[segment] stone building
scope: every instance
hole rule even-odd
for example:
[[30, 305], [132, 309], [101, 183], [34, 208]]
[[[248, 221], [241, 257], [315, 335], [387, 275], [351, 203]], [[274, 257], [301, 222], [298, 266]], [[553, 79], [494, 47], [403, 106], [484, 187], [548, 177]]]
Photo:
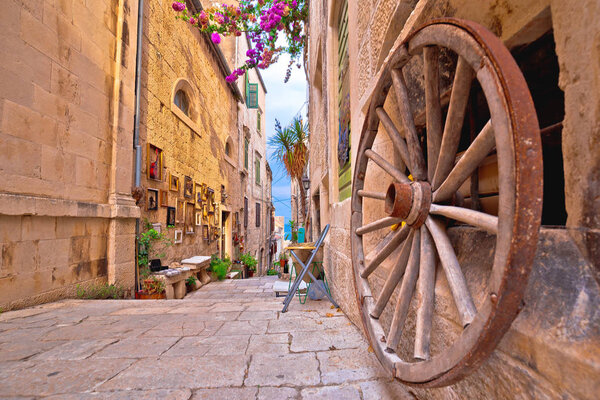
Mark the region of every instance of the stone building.
[[[243, 82], [227, 85], [225, 78], [238, 60], [227, 59], [227, 43], [217, 46], [186, 23], [176, 19], [169, 2], [144, 0], [142, 25], [138, 26], [138, 1], [92, 2], [7, 0], [0, 16], [0, 50], [5, 56], [0, 66], [0, 178], [0, 309], [9, 310], [74, 295], [78, 286], [115, 282], [133, 290], [136, 276], [135, 234], [153, 225], [175, 243], [164, 250], [163, 265], [195, 255], [226, 254], [237, 258], [240, 243], [267, 262], [271, 210], [271, 174], [265, 157], [265, 88], [258, 74], [250, 75], [246, 89]], [[249, 108], [245, 103], [251, 89], [259, 108]], [[191, 9], [200, 10], [201, 2], [192, 0], [187, 3]]]
[[[519, 314], [487, 360], [453, 384], [437, 388], [413, 387], [409, 389], [418, 399], [474, 398], [596, 398], [600, 385], [599, 245], [600, 215], [598, 166], [600, 162], [599, 63], [598, 50], [599, 24], [594, 19], [600, 10], [598, 1], [555, 1], [387, 0], [351, 1], [333, 0], [310, 3], [308, 67], [310, 92], [310, 211], [313, 237], [327, 224], [331, 225], [324, 252], [324, 265], [334, 297], [357, 326], [372, 325], [372, 317], [361, 315], [362, 306], [372, 304], [381, 296], [393, 265], [388, 259], [368, 277], [373, 296], [357, 295], [358, 271], [365, 271], [352, 256], [358, 234], [351, 230], [353, 212], [359, 225], [385, 216], [383, 199], [392, 179], [372, 161], [357, 170], [357, 160], [365, 160], [365, 134], [376, 138], [372, 145], [379, 165], [407, 165], [386, 130], [364, 119], [389, 116], [388, 126], [403, 127], [395, 86], [380, 111], [371, 108], [391, 86], [382, 87], [390, 64], [399, 65], [409, 59], [399, 49], [419, 27], [436, 18], [450, 17], [473, 21], [486, 27], [504, 43], [524, 76], [536, 110], [525, 119], [539, 125], [541, 134], [531, 139], [541, 145], [536, 152], [528, 153], [528, 162], [543, 155], [543, 195], [539, 180], [516, 195], [530, 195], [539, 201], [522, 212], [539, 212], [541, 221], [532, 267]], [[492, 264], [495, 237], [461, 225], [447, 230], [470, 289], [486, 305], [496, 300], [495, 293], [486, 293], [487, 275], [482, 279], [481, 267]], [[432, 354], [459, 339], [462, 331], [442, 265], [448, 258], [437, 262], [435, 286], [435, 314], [431, 336]], [[458, 192], [473, 208], [494, 216], [506, 209], [498, 209], [498, 167], [492, 163], [477, 170], [479, 178]], [[417, 129], [417, 143], [425, 141], [423, 65], [421, 58], [404, 66], [407, 94]], [[468, 129], [481, 129], [487, 118], [479, 100], [472, 100], [466, 107], [469, 118], [465, 118], [462, 133], [470, 144]], [[417, 361], [404, 353], [414, 348], [416, 303], [407, 312], [407, 330], [401, 334], [399, 355]], [[439, 63], [439, 85], [447, 89], [452, 81], [457, 58], [446, 53]], [[380, 253], [378, 245], [395, 234], [387, 228], [389, 236], [370, 232], [363, 240], [367, 263]], [[379, 316], [384, 335], [372, 340], [385, 341], [395, 309], [389, 306]], [[448, 111], [449, 93], [441, 90], [441, 115]], [[351, 192], [357, 177], [367, 193]], [[400, 296], [399, 284], [388, 303], [394, 305]], [[469, 92], [473, 98], [482, 99], [480, 86]], [[533, 169], [521, 172], [524, 180], [537, 171]], [[390, 258], [402, 256], [399, 245]], [[411, 134], [398, 127], [401, 139]]]
[[7, 0], [3, 2], [0, 17], [0, 72], [0, 308], [5, 310], [53, 300], [75, 293], [76, 285], [104, 282], [117, 282], [133, 288], [134, 276], [135, 222], [140, 212], [131, 196], [133, 173], [133, 130], [137, 1], [104, 2], [36, 1]]
[[[211, 254], [235, 256], [233, 237], [238, 234], [236, 215], [243, 206], [240, 190], [239, 156], [241, 136], [237, 126], [242, 94], [236, 85], [227, 83], [224, 79], [230, 72], [230, 67], [221, 49], [195, 28], [180, 20], [176, 20], [170, 2], [145, 1], [143, 36], [141, 109], [140, 116], [140, 139], [142, 150], [142, 218], [159, 228], [174, 244], [164, 249], [163, 265], [194, 256]], [[187, 7], [193, 12], [199, 12], [201, 5], [196, 1], [190, 1]], [[175, 221], [167, 222], [168, 212], [175, 214]], [[158, 202], [152, 200], [152, 195], [158, 195]]]
[[[238, 151], [236, 161], [241, 181], [238, 191], [241, 196], [241, 206], [239, 210], [239, 230], [243, 239], [243, 251], [251, 253], [259, 262], [257, 269], [259, 275], [266, 271], [270, 262], [269, 254], [271, 230], [271, 212], [273, 208], [271, 195], [272, 173], [267, 160], [266, 143], [266, 107], [265, 98], [267, 90], [259, 70], [253, 69], [244, 76], [239, 78], [236, 83], [238, 89], [242, 94], [243, 100], [237, 105], [237, 137], [234, 145]], [[247, 58], [246, 53], [251, 47], [251, 42], [245, 34], [238, 37], [230, 37], [223, 40], [222, 47], [227, 60], [230, 65], [241, 65]]]

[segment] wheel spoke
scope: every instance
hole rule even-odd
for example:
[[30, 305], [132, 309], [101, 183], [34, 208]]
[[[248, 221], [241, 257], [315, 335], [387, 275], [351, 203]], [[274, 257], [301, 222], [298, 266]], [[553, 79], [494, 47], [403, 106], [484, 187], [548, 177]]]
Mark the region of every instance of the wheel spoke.
[[470, 176], [493, 149], [495, 145], [494, 131], [492, 127], [491, 121], [488, 121], [482, 130], [462, 156], [445, 180], [433, 194], [433, 202], [441, 202], [450, 199], [465, 181]]
[[399, 153], [405, 165], [411, 170], [409, 154], [408, 149], [406, 143], [399, 132], [391, 119], [387, 113], [382, 107], [378, 107], [376, 111], [394, 146]]
[[386, 172], [391, 176], [398, 181], [402, 183], [410, 183], [410, 181], [406, 175], [386, 160], [380, 155], [369, 149], [365, 151], [365, 155], [374, 162]]
[[397, 218], [389, 217], [383, 218], [370, 223], [362, 226], [356, 230], [356, 235], [363, 235], [367, 233], [375, 231], [401, 222], [401, 219]]
[[407, 89], [403, 74], [400, 70], [393, 69], [391, 73], [397, 99], [400, 114], [405, 130], [405, 134], [410, 161], [410, 170], [415, 180], [426, 180], [427, 178], [425, 163], [414, 121]]
[[414, 235], [410, 256], [406, 270], [403, 277], [398, 298], [387, 341], [387, 346], [388, 350], [395, 351], [400, 340], [411, 300], [413, 296], [415, 285], [419, 270], [421, 241], [420, 234], [420, 230], [417, 230]]
[[358, 193], [359, 196], [364, 197], [382, 200], [385, 200], [386, 196], [386, 194], [384, 193], [367, 191], [363, 190], [359, 190]]
[[435, 273], [436, 260], [435, 251], [430, 233], [425, 226], [421, 226], [421, 233], [420, 263], [417, 287], [417, 311], [415, 333], [415, 338], [414, 357], [423, 360], [428, 360], [430, 357], [430, 340], [432, 321], [434, 309]]
[[442, 224], [429, 216], [426, 221], [426, 225], [431, 233], [451, 291], [458, 310], [462, 325], [465, 327], [471, 323], [477, 312], [466, 283], [465, 279], [453, 248]]
[[442, 135], [442, 119], [439, 86], [439, 69], [438, 65], [439, 51], [438, 46], [431, 46], [423, 48], [424, 73], [425, 88], [427, 139], [428, 180], [432, 182], [440, 150]]
[[415, 241], [414, 231], [411, 231], [404, 243], [399, 257], [397, 262], [388, 276], [371, 314], [372, 318], [379, 318], [386, 306], [392, 294], [406, 270], [407, 264], [412, 253], [412, 245]]
[[369, 264], [366, 267], [361, 273], [361, 277], [366, 279], [371, 274], [407, 237], [411, 229], [406, 225], [396, 232], [392, 234], [385, 240], [380, 243], [373, 252], [373, 257], [370, 257], [371, 253], [365, 258], [370, 260]]
[[430, 205], [430, 214], [440, 215], [477, 227], [483, 229], [492, 234], [497, 234], [498, 230], [498, 217], [481, 212], [465, 208], [453, 206], [448, 206], [433, 204]]
[[466, 107], [469, 97], [469, 93], [473, 76], [473, 72], [468, 63], [461, 57], [459, 57], [453, 83], [453, 87], [450, 99], [449, 107], [441, 143], [440, 153], [432, 183], [432, 189], [436, 190], [446, 177], [452, 168], [459, 143]]

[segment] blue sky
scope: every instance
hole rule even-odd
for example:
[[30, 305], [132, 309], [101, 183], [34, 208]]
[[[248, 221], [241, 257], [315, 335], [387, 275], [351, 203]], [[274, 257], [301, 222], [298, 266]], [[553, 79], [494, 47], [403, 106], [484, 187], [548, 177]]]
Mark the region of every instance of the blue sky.
[[[287, 125], [299, 111], [305, 118], [307, 112], [306, 95], [307, 85], [304, 70], [293, 67], [291, 78], [287, 83], [283, 83], [289, 59], [288, 55], [282, 55], [278, 62], [261, 71], [267, 89], [266, 104], [266, 125], [267, 141], [274, 133], [275, 119], [279, 120], [283, 127]], [[273, 172], [272, 196], [277, 216], [284, 216], [286, 224], [290, 221], [291, 214], [290, 193], [290, 181], [282, 165], [272, 158], [272, 149], [267, 150], [269, 164]]]

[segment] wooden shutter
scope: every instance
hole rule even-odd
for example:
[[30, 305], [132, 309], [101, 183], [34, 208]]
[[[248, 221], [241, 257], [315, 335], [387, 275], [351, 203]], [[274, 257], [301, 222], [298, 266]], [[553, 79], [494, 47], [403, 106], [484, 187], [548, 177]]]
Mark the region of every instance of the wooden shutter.
[[257, 202], [256, 205], [256, 227], [260, 227], [261, 215], [261, 207], [260, 203]]
[[244, 199], [244, 227], [246, 228], [248, 225], [248, 199], [246, 196]]
[[256, 83], [249, 83], [248, 86], [248, 92], [246, 100], [247, 102], [247, 107], [251, 109], [257, 109], [258, 107], [258, 84]]
[[248, 165], [249, 159], [248, 161], [249, 155], [248, 156], [249, 151], [249, 140], [246, 138], [244, 138], [244, 167], [247, 171], [248, 169]]
[[348, 6], [346, 1], [342, 9], [338, 26], [338, 116], [338, 125], [339, 129], [338, 136], [338, 182], [339, 202], [351, 196], [351, 178], [350, 145], [351, 141], [350, 116], [350, 94], [349, 73], [348, 38]]

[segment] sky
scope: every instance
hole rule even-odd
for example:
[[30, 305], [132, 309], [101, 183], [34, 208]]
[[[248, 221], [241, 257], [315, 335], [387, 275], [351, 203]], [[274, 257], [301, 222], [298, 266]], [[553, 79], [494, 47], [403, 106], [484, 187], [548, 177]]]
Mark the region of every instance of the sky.
[[[307, 84], [304, 70], [293, 67], [290, 80], [284, 84], [284, 79], [289, 59], [288, 55], [282, 55], [277, 63], [271, 65], [266, 69], [260, 71], [267, 89], [266, 102], [266, 125], [267, 141], [275, 132], [275, 119], [279, 120], [282, 126], [288, 125], [296, 114], [300, 112], [305, 118], [308, 109], [307, 98]], [[291, 216], [290, 189], [290, 180], [285, 171], [284, 166], [272, 158], [272, 149], [267, 148], [268, 161], [273, 173], [272, 196], [277, 216], [284, 216], [287, 225]]]

